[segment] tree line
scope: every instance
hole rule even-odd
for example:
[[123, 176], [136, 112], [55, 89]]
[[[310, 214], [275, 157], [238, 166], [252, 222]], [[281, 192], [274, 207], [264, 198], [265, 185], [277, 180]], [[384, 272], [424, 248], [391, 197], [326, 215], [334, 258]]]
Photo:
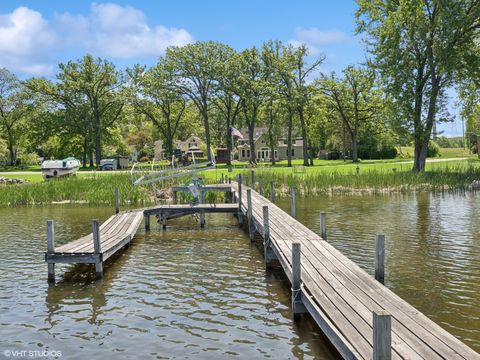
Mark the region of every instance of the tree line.
[[207, 157], [213, 146], [225, 145], [229, 154], [233, 151], [232, 128], [247, 128], [250, 147], [250, 162], [256, 163], [254, 144], [255, 129], [260, 126], [267, 128], [267, 144], [272, 150], [281, 138], [286, 140], [289, 167], [292, 159], [292, 144], [296, 136], [303, 138], [303, 165], [310, 166], [320, 150], [330, 149], [349, 154], [353, 161], [366, 157], [395, 155], [395, 145], [413, 144], [415, 151], [413, 171], [423, 171], [434, 123], [452, 120], [446, 110], [447, 89], [458, 87], [465, 115], [472, 117], [476, 110], [474, 96], [478, 91], [478, 35], [480, 8], [478, 1], [457, 1], [453, 4], [438, 0], [359, 0], [356, 17], [359, 33], [365, 37], [367, 56], [364, 64], [345, 68], [340, 74], [321, 72], [325, 56], [309, 57], [307, 45], [294, 46], [277, 41], [269, 41], [260, 46], [238, 51], [225, 44], [213, 41], [199, 42], [181, 47], [169, 47], [153, 67], [138, 65], [121, 71], [110, 61], [87, 55], [78, 60], [60, 64], [55, 81], [37, 77], [21, 81], [6, 69], [0, 69], [0, 154], [3, 145], [11, 166], [17, 163], [19, 148], [25, 153], [34, 152], [48, 157], [73, 154], [81, 158], [83, 164], [98, 165], [104, 154], [126, 153], [128, 144], [144, 152], [155, 138], [162, 138], [167, 155], [172, 155], [175, 140], [194, 132], [205, 139]]

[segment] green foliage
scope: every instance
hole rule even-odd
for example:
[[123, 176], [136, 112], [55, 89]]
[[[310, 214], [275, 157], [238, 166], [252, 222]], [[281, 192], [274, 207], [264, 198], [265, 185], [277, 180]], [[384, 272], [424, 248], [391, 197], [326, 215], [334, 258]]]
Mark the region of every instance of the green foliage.
[[430, 140], [428, 146], [427, 158], [428, 157], [436, 157], [440, 156], [440, 147], [437, 143], [432, 140]]
[[27, 154], [20, 154], [18, 157], [19, 162], [22, 166], [37, 165], [38, 163], [38, 154], [34, 153], [29, 153]]
[[425, 169], [425, 156], [434, 122], [448, 120], [448, 115], [445, 110], [447, 95], [445, 90], [461, 79], [476, 76], [480, 67], [478, 52], [478, 35], [480, 19], [480, 3], [467, 0], [448, 1], [424, 0], [357, 0], [359, 7], [357, 14], [358, 31], [365, 33], [367, 39], [367, 49], [373, 55], [372, 64], [381, 76], [387, 92], [391, 98], [390, 104], [394, 109], [394, 127], [408, 133], [414, 142], [416, 152], [414, 170], [421, 171]]

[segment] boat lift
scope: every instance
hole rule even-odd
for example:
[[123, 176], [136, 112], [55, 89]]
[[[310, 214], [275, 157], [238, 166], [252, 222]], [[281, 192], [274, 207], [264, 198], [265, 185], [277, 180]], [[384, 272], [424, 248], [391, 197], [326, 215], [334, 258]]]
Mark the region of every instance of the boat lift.
[[[136, 167], [136, 163], [134, 163], [130, 172], [132, 180], [133, 187], [155, 183], [183, 176], [193, 175], [203, 171], [215, 168], [216, 164], [215, 155], [211, 149], [211, 160], [206, 162], [196, 163], [194, 154], [192, 152], [192, 164], [184, 166], [181, 166], [180, 162], [176, 163], [176, 159], [175, 155], [172, 156], [171, 167], [167, 168], [156, 169], [153, 161], [150, 169], [143, 169]], [[198, 199], [201, 183], [198, 178], [193, 178], [191, 183], [188, 186], [195, 199]]]

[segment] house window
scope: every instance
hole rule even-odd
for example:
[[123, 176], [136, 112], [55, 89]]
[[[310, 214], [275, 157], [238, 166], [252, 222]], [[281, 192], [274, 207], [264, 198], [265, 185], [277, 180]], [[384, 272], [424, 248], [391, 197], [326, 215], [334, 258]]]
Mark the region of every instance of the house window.
[[245, 151], [246, 150], [242, 149], [242, 157], [245, 157]]
[[295, 156], [295, 152], [293, 148], [291, 150], [292, 157]]
[[250, 150], [247, 150], [247, 157], [250, 157]]

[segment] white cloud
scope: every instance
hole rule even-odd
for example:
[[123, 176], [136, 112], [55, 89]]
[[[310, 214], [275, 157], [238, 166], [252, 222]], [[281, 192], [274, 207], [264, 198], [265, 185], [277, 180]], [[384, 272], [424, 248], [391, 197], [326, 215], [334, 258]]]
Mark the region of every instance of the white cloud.
[[326, 45], [333, 45], [349, 43], [353, 41], [353, 38], [351, 36], [344, 32], [336, 30], [330, 30], [324, 31], [317, 28], [307, 28], [299, 27], [295, 29], [294, 35], [294, 39], [290, 40], [289, 43], [295, 46], [299, 46], [301, 44], [306, 44], [310, 51], [310, 55], [317, 56], [322, 53], [322, 48]]
[[66, 13], [56, 14], [52, 22], [48, 22], [41, 13], [22, 6], [7, 14], [0, 14], [0, 67], [5, 67], [12, 71], [26, 75], [51, 75], [57, 63], [64, 59], [60, 57], [63, 51], [78, 53], [90, 52], [97, 56], [121, 58], [159, 57], [169, 45], [182, 46], [194, 41], [188, 30], [176, 28], [169, 28], [160, 25], [150, 26], [144, 13], [131, 6], [123, 6], [112, 3], [92, 3], [89, 15], [83, 15]]
[[92, 3], [89, 16], [77, 16], [67, 13], [56, 15], [56, 21], [69, 42], [97, 55], [124, 58], [160, 56], [169, 45], [182, 46], [193, 42], [193, 38], [185, 29], [169, 28], [162, 26], [149, 27], [144, 13], [130, 6], [122, 6], [112, 3], [100, 4]]
[[12, 12], [7, 14], [0, 14], [0, 66], [5, 67], [15, 72], [21, 72], [30, 75], [34, 75], [51, 72], [51, 67], [44, 63], [48, 50], [56, 43], [56, 34], [51, 30], [50, 26], [40, 13], [25, 7], [19, 7]]

